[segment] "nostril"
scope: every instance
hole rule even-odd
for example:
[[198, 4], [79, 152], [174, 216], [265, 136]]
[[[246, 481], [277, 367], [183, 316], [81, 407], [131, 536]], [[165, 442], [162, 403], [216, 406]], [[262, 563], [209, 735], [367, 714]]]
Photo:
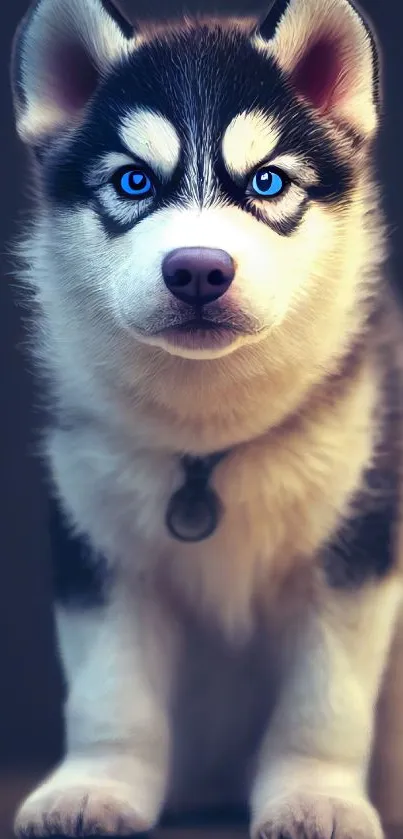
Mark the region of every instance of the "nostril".
[[214, 269], [208, 273], [208, 281], [210, 285], [215, 286], [219, 286], [226, 282], [226, 279], [222, 271], [218, 269]]
[[177, 269], [174, 273], [171, 280], [171, 284], [177, 287], [183, 287], [187, 285], [191, 282], [192, 278], [191, 272], [187, 269]]

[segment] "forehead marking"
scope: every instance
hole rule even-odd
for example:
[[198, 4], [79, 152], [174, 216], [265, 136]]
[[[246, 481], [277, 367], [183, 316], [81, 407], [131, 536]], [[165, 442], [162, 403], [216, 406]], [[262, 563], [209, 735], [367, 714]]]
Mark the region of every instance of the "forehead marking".
[[161, 176], [167, 178], [172, 175], [178, 163], [180, 155], [180, 140], [176, 130], [170, 121], [162, 115], [147, 109], [138, 108], [128, 112], [121, 122], [119, 129], [119, 136], [126, 147], [134, 157], [140, 158]]
[[244, 176], [263, 160], [271, 155], [277, 146], [280, 136], [280, 131], [275, 120], [257, 109], [253, 111], [240, 113], [231, 121], [224, 134], [222, 142], [222, 152], [224, 163], [228, 171], [234, 178]]

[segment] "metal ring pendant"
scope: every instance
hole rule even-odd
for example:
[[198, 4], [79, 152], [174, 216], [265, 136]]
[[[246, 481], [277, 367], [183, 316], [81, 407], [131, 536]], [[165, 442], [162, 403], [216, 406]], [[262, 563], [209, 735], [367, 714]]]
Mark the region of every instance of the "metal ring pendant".
[[169, 532], [176, 539], [183, 542], [196, 543], [209, 538], [216, 530], [222, 514], [222, 507], [216, 492], [209, 486], [190, 485], [185, 483], [171, 498], [168, 507], [166, 517], [166, 524]]
[[222, 451], [204, 458], [185, 456], [181, 459], [185, 474], [185, 482], [172, 496], [169, 502], [166, 517], [166, 525], [169, 532], [175, 539], [184, 542], [194, 543], [202, 541], [210, 537], [217, 529], [223, 510], [219, 497], [215, 491], [209, 484], [209, 480], [214, 469], [227, 453]]

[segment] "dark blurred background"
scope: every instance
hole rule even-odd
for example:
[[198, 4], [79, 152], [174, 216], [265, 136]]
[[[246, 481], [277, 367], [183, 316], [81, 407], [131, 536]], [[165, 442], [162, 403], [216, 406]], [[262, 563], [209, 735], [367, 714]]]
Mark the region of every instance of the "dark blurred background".
[[[0, 767], [47, 762], [57, 757], [61, 746], [60, 683], [56, 662], [49, 593], [49, 552], [46, 525], [46, 496], [39, 463], [33, 455], [39, 418], [35, 405], [32, 377], [23, 344], [24, 336], [23, 314], [16, 304], [12, 263], [8, 251], [24, 218], [26, 163], [24, 151], [14, 133], [8, 71], [11, 40], [18, 22], [28, 7], [28, 0], [13, 0], [0, 10], [1, 70], [1, 159], [2, 164], [0, 212], [1, 264], [2, 280], [0, 288], [0, 363], [3, 397], [1, 401], [0, 469]], [[385, 202], [390, 224], [392, 247], [392, 269], [398, 283], [403, 266], [403, 166], [402, 43], [403, 5], [401, 0], [365, 0], [362, 5], [375, 23], [384, 57], [385, 115], [379, 154], [380, 173], [385, 185]], [[233, 0], [187, 0], [186, 6], [172, 0], [121, 0], [120, 7], [126, 9], [131, 17], [165, 17], [196, 11], [249, 13], [265, 9], [264, 5]]]

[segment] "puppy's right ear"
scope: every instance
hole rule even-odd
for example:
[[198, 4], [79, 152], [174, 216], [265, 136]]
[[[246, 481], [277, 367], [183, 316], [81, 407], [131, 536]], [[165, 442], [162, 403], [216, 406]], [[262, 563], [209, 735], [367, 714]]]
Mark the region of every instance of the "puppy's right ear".
[[14, 40], [12, 59], [12, 78], [17, 128], [19, 134], [23, 141], [35, 147], [46, 139], [50, 139], [77, 122], [102, 78], [115, 63], [128, 54], [134, 43], [132, 29], [109, 0], [37, 0], [20, 25]]
[[260, 50], [272, 56], [293, 87], [296, 94], [324, 116], [349, 127], [364, 140], [372, 139], [377, 129], [379, 118], [380, 92], [379, 77], [380, 71], [377, 44], [369, 25], [349, 0], [275, 0], [265, 18], [258, 26], [254, 34], [254, 43]]

